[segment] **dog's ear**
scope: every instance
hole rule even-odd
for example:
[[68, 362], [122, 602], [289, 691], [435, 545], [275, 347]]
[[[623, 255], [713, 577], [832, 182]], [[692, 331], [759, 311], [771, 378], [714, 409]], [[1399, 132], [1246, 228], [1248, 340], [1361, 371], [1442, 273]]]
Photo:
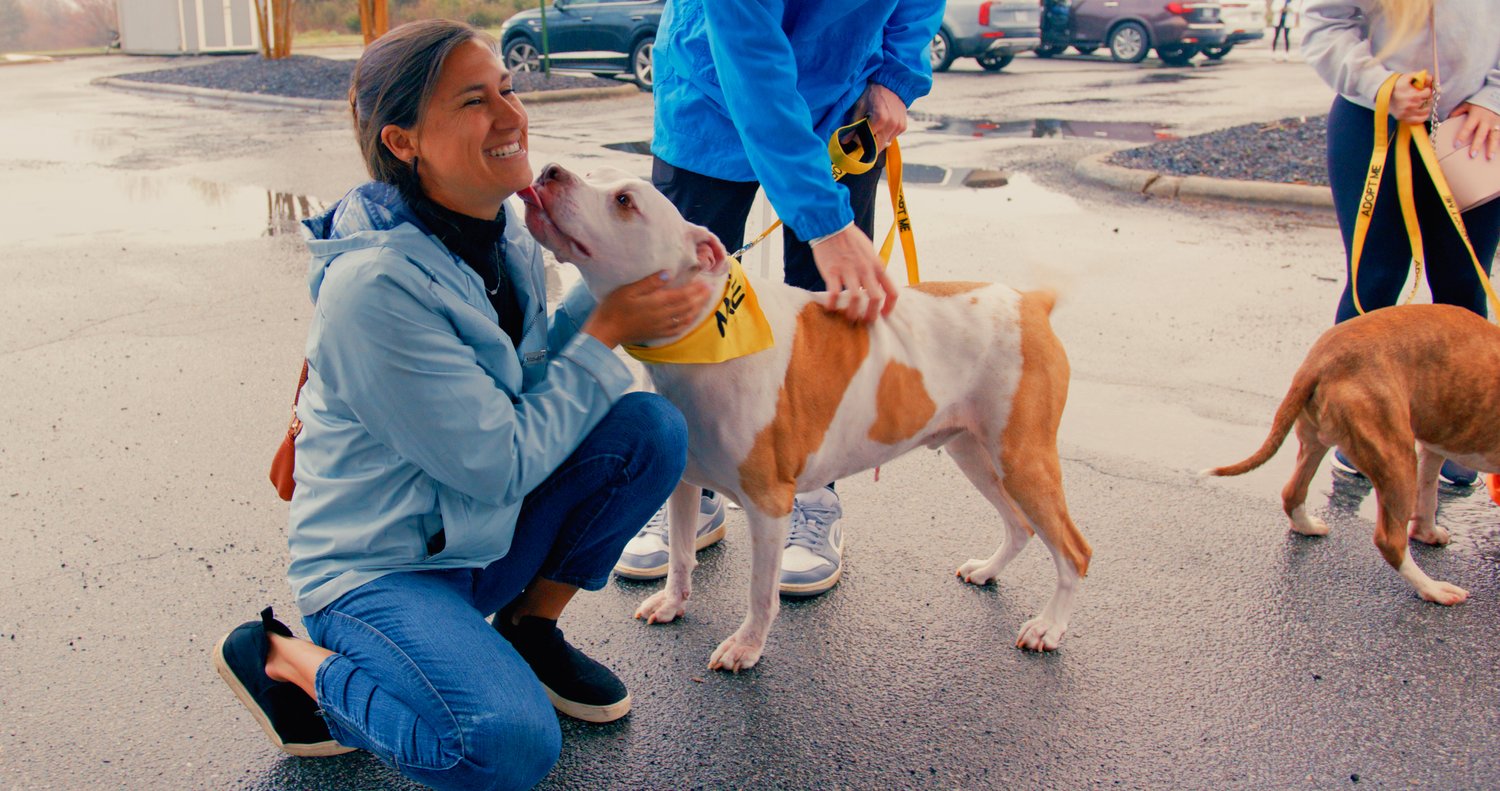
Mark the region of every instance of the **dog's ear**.
[[697, 269], [707, 274], [718, 275], [725, 273], [728, 269], [728, 255], [726, 249], [714, 234], [702, 226], [689, 225], [688, 240], [694, 249]]

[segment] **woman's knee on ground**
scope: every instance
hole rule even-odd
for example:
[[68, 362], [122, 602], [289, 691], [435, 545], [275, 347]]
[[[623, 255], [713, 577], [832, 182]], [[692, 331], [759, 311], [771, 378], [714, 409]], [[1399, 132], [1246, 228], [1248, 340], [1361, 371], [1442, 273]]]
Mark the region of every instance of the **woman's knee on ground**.
[[533, 787], [547, 775], [560, 757], [561, 733], [556, 716], [550, 706], [543, 712], [532, 711], [532, 707], [520, 707], [515, 710], [498, 710], [484, 716], [473, 718], [463, 730], [462, 756], [455, 764], [445, 770], [411, 771], [411, 778], [437, 789], [525, 789]]

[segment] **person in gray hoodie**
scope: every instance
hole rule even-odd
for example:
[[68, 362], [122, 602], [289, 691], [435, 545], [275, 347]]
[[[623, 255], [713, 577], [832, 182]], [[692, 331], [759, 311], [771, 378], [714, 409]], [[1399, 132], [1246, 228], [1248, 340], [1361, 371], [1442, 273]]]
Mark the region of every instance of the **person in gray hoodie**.
[[630, 709], [630, 695], [615, 674], [565, 641], [556, 621], [577, 590], [601, 588], [627, 540], [670, 494], [686, 464], [686, 429], [680, 412], [654, 393], [627, 393], [634, 379], [611, 349], [665, 335], [710, 299], [706, 287], [668, 288], [657, 275], [625, 287], [596, 304], [583, 288], [571, 292], [548, 321], [541, 253], [508, 198], [531, 187], [527, 118], [489, 36], [461, 22], [428, 20], [399, 27], [369, 46], [356, 66], [350, 96], [357, 137], [374, 181], [356, 188], [323, 215], [306, 222], [315, 310], [306, 348], [308, 378], [301, 392], [290, 525], [290, 581], [311, 640], [296, 639], [267, 609], [223, 638], [212, 658], [219, 672], [276, 745], [296, 755], [325, 755], [365, 748], [411, 779], [436, 788], [525, 788], [542, 779], [559, 756], [561, 734], [554, 710], [597, 723], [620, 718]]
[[[1500, 157], [1500, 4], [1492, 0], [1308, 0], [1304, 8], [1305, 30], [1301, 45], [1304, 58], [1337, 93], [1328, 117], [1327, 151], [1330, 186], [1346, 251], [1346, 284], [1336, 311], [1335, 323], [1356, 317], [1353, 279], [1347, 275], [1355, 228], [1374, 145], [1376, 95], [1391, 74], [1426, 71], [1439, 77], [1436, 88], [1416, 89], [1405, 80], [1396, 82], [1386, 126], [1394, 134], [1397, 122], [1462, 124], [1456, 143], [1468, 147], [1470, 157]], [[1427, 281], [1435, 303], [1459, 305], [1486, 316], [1486, 297], [1466, 249], [1416, 151], [1412, 151], [1414, 198], [1423, 244]], [[1358, 284], [1359, 302], [1367, 311], [1396, 304], [1410, 269], [1410, 247], [1398, 200], [1396, 180], [1393, 174], [1381, 181], [1360, 259]], [[1488, 273], [1500, 238], [1500, 200], [1463, 211], [1462, 219], [1479, 261]], [[1465, 487], [1475, 483], [1477, 473], [1450, 461], [1443, 464], [1442, 480]], [[1359, 473], [1336, 451], [1334, 466], [1351, 475]], [[1388, 171], [1396, 153], [1393, 145], [1386, 161]]]

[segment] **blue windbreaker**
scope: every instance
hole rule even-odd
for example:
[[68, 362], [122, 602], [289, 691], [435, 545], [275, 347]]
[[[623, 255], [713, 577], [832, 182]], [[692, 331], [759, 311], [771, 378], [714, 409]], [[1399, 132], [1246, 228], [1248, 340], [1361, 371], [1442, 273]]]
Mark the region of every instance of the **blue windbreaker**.
[[655, 108], [653, 154], [677, 167], [728, 181], [759, 181], [778, 214], [803, 240], [837, 232], [853, 220], [846, 189], [832, 181], [827, 146], [830, 135], [841, 124], [871, 81], [892, 90], [907, 106], [930, 90], [932, 81], [928, 45], [941, 24], [945, 0], [669, 0], [662, 18], [653, 51]]
[[323, 215], [303, 223], [312, 259], [309, 279], [315, 312], [306, 348], [309, 372], [297, 409], [304, 426], [296, 442], [295, 492], [290, 511], [290, 582], [303, 613], [316, 612], [349, 590], [394, 571], [486, 566], [507, 553], [524, 496], [555, 471], [633, 383], [627, 368], [605, 345], [577, 330], [594, 304], [586, 289], [574, 289], [548, 326], [541, 251], [510, 204], [506, 204], [506, 265], [525, 319], [519, 350], [500, 327], [479, 275], [426, 231], [393, 187], [370, 182], [355, 189]]

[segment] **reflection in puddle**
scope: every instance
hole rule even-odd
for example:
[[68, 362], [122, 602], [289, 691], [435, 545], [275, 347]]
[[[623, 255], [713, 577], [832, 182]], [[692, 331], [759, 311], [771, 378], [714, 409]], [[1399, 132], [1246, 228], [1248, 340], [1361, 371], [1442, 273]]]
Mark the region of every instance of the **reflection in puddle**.
[[921, 131], [943, 133], [979, 138], [989, 137], [1074, 138], [1107, 139], [1134, 142], [1146, 142], [1177, 139], [1176, 135], [1166, 131], [1166, 125], [1144, 122], [1120, 122], [1043, 119], [998, 122], [989, 120], [960, 118], [912, 112], [909, 117], [914, 122], [929, 124]]
[[[937, 166], [909, 163], [903, 163], [903, 179], [905, 183], [949, 187], [965, 187], [977, 189], [993, 188], [1005, 186], [1010, 181], [1006, 173], [982, 168], [948, 168]], [[650, 140], [605, 144], [606, 149], [634, 154], [650, 155]]]
[[5, 190], [0, 195], [0, 238], [8, 243], [35, 244], [76, 241], [83, 236], [113, 243], [127, 240], [139, 243], [194, 244], [297, 233], [299, 221], [322, 212], [325, 207], [317, 198], [194, 179], [179, 182], [148, 174], [76, 171], [69, 173], [12, 171]]
[[651, 141], [637, 141], [618, 143], [605, 144], [603, 147], [607, 149], [627, 153], [651, 156]]

